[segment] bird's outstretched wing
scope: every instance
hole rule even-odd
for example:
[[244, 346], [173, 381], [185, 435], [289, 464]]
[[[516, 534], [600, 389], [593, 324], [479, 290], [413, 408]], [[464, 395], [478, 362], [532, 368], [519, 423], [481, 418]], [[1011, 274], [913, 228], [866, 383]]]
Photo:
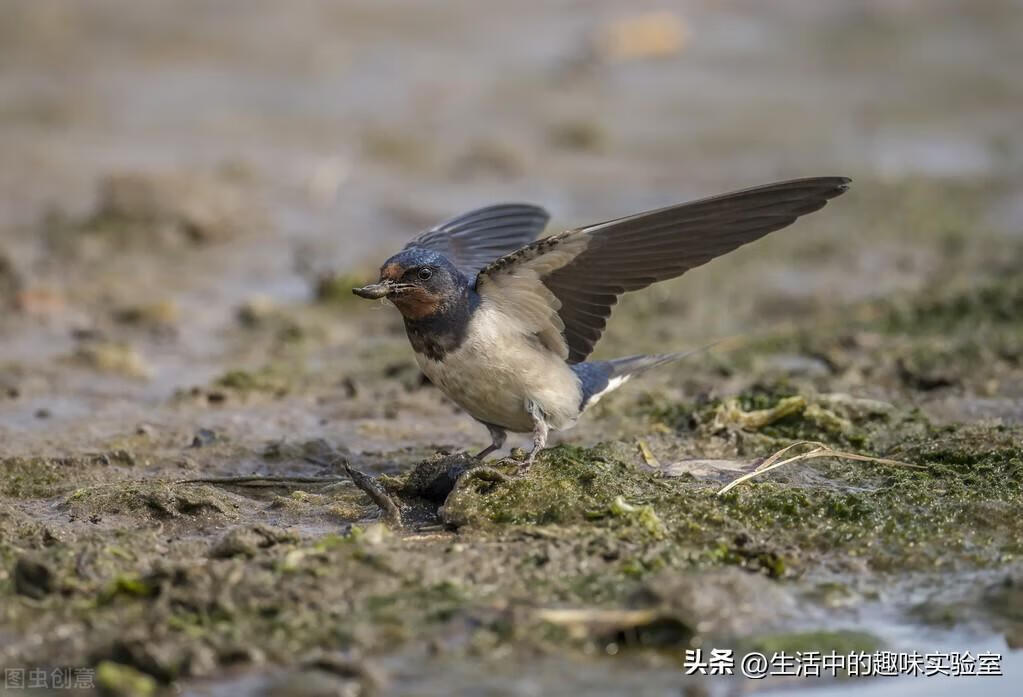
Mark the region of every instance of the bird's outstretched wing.
[[794, 222], [798, 217], [820, 209], [830, 199], [846, 192], [850, 180], [843, 177], [822, 177], [779, 182], [652, 211], [568, 231], [544, 238], [494, 261], [479, 272], [476, 289], [485, 300], [499, 306], [503, 312], [572, 364], [585, 360], [600, 337], [620, 294], [671, 278]]
[[405, 248], [417, 247], [424, 248], [443, 254], [471, 280], [484, 265], [502, 256], [531, 243], [545, 229], [550, 215], [542, 208], [529, 204], [510, 203], [494, 205], [465, 213], [430, 228], [409, 242]]

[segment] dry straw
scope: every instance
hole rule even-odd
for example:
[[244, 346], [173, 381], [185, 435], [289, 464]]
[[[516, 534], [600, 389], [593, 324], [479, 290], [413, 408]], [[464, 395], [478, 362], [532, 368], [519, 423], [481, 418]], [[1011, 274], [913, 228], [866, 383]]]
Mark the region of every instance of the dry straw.
[[[752, 471], [735, 479], [716, 492], [719, 496], [724, 494], [741, 483], [762, 475], [772, 470], [797, 461], [830, 457], [893, 466], [925, 469], [920, 465], [910, 464], [894, 460], [835, 450], [823, 443], [815, 441], [798, 441], [787, 446], [768, 457]], [[812, 446], [812, 450], [782, 459], [782, 456], [796, 448], [805, 446]]]

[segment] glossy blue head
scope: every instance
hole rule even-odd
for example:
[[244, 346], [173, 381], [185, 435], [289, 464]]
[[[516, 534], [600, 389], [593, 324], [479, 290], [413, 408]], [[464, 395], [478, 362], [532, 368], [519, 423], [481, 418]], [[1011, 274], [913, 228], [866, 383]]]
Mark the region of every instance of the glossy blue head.
[[354, 289], [356, 294], [366, 298], [386, 298], [394, 304], [406, 319], [418, 320], [444, 313], [453, 305], [464, 300], [469, 290], [469, 282], [459, 270], [443, 255], [434, 251], [418, 247], [412, 247], [403, 250], [387, 260], [380, 269], [380, 279], [377, 283]]

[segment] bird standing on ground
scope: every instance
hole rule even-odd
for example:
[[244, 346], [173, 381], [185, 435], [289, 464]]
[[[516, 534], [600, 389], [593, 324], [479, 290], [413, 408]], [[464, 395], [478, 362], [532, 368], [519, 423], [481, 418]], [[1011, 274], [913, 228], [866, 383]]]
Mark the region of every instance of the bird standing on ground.
[[542, 208], [527, 204], [500, 204], [468, 212], [423, 232], [381, 266], [379, 282], [352, 290], [361, 298], [387, 298], [403, 315], [407, 334], [422, 372], [445, 394], [488, 428], [493, 442], [475, 456], [480, 459], [503, 446], [507, 431], [533, 433], [533, 445], [525, 465], [531, 464], [546, 442], [549, 431], [570, 428], [586, 409], [634, 375], [686, 355], [682, 352], [586, 362], [620, 294], [672, 278], [790, 224], [848, 190], [849, 178], [823, 177], [780, 182], [664, 208], [535, 239], [545, 228], [550, 215]]

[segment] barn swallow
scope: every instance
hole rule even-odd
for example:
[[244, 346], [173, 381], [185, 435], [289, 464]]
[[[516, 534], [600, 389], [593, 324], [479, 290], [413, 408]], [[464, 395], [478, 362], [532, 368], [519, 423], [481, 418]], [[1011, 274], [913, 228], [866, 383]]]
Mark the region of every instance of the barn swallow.
[[480, 459], [503, 446], [507, 431], [533, 433], [533, 446], [524, 465], [528, 467], [545, 444], [549, 431], [570, 428], [587, 408], [637, 374], [685, 356], [684, 352], [587, 361], [620, 295], [674, 277], [794, 222], [847, 190], [850, 178], [822, 177], [779, 182], [629, 216], [536, 239], [550, 219], [545, 209], [530, 204], [501, 204], [474, 210], [424, 231], [382, 265], [378, 282], [352, 290], [368, 299], [386, 298], [399, 309], [418, 364], [429, 380], [489, 430], [492, 442], [475, 456]]

